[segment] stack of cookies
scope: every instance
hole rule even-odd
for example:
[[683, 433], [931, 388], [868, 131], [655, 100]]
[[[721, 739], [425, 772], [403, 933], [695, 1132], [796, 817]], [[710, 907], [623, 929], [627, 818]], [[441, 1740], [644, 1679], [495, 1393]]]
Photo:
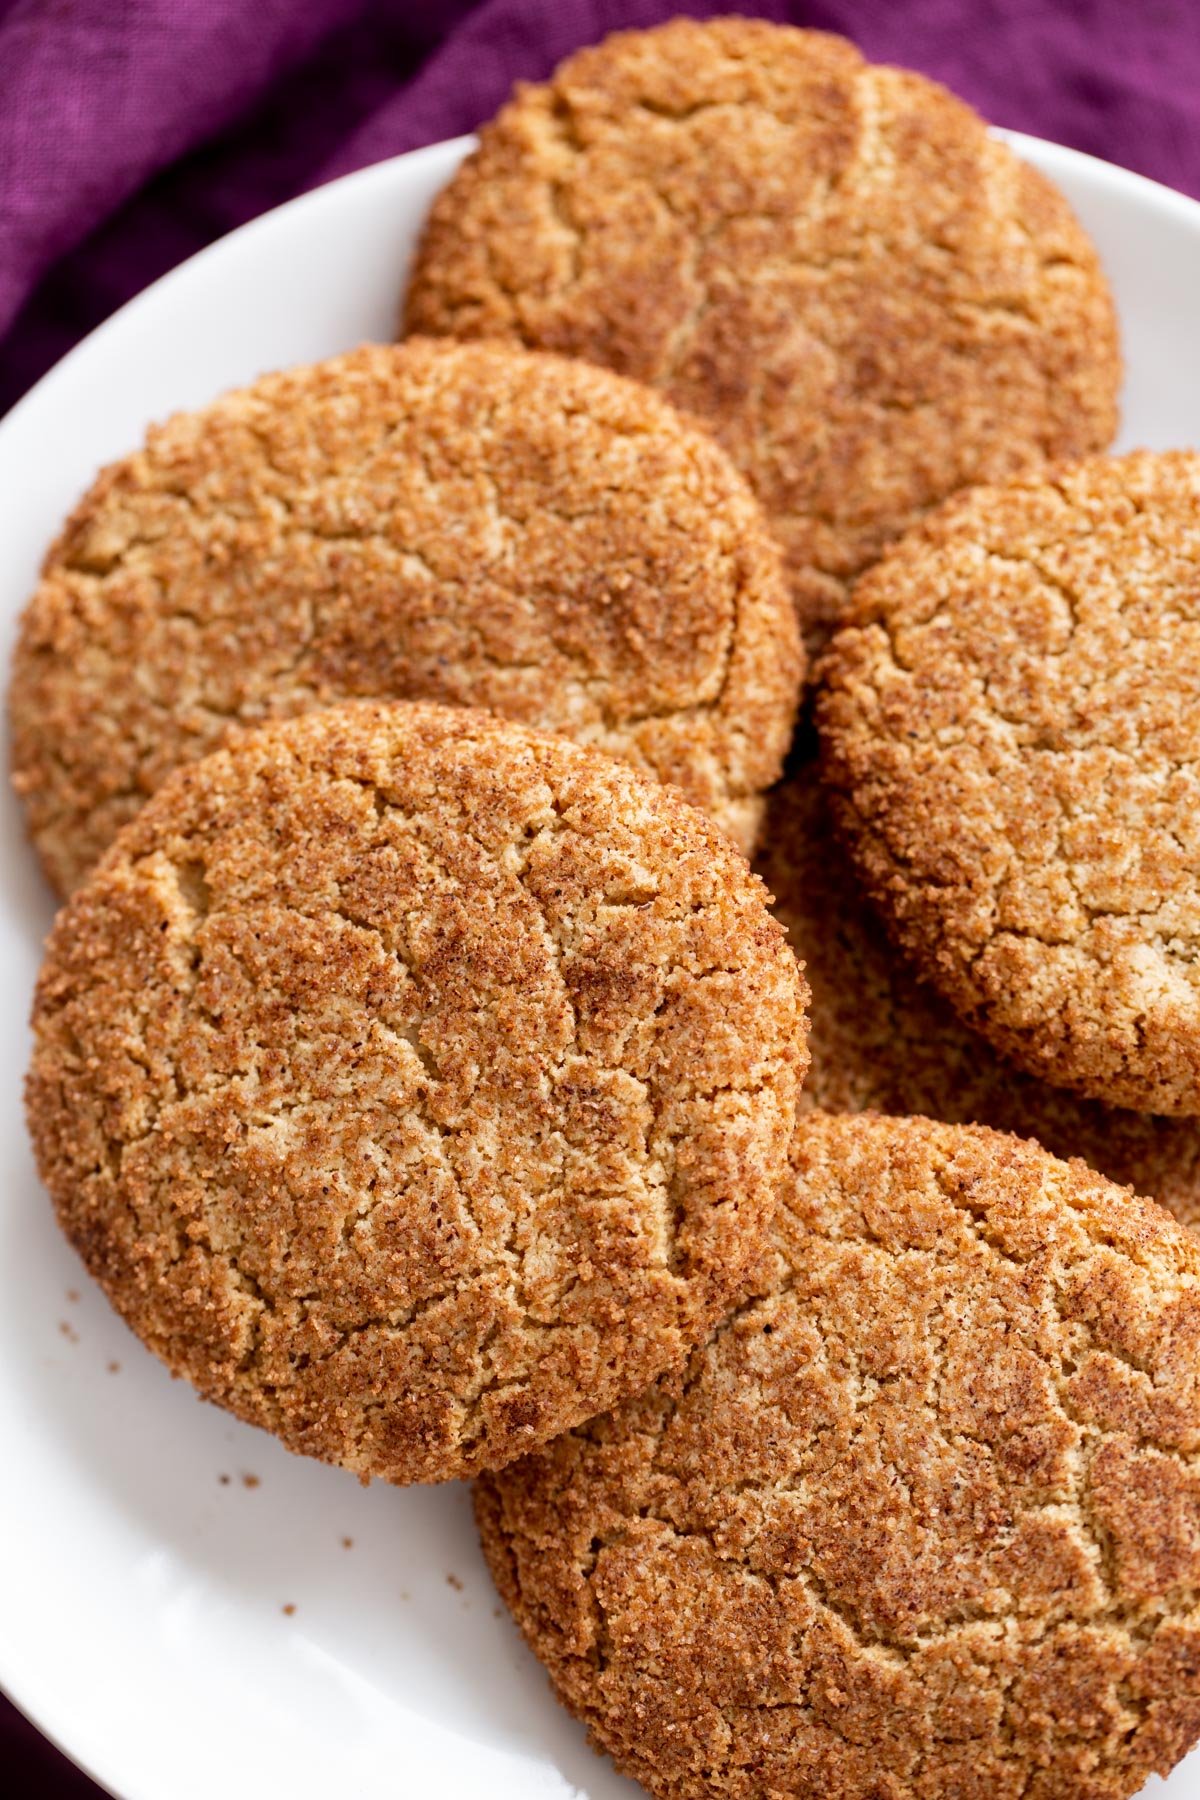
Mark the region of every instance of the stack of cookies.
[[52, 548], [24, 619], [10, 691], [16, 781], [46, 873], [63, 896], [36, 995], [28, 1118], [62, 1228], [123, 1317], [176, 1374], [294, 1450], [397, 1483], [475, 1476], [481, 1541], [501, 1593], [565, 1701], [618, 1764], [664, 1800], [1126, 1800], [1200, 1738], [1200, 1241], [1200, 673], [1200, 457], [1109, 456], [1120, 371], [1114, 310], [1094, 251], [1059, 194], [947, 92], [821, 35], [731, 19], [618, 35], [513, 97], [433, 208], [405, 300], [406, 337], [263, 380], [167, 424], [96, 481]]

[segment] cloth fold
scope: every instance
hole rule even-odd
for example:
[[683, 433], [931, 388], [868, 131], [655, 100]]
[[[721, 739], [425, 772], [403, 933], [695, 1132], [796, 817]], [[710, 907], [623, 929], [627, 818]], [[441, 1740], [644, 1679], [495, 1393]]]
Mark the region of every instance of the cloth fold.
[[1184, 0], [910, 0], [747, 0], [740, 7], [700, 0], [14, 0], [0, 0], [0, 411], [114, 307], [211, 239], [316, 183], [383, 157], [471, 129], [499, 106], [516, 78], [542, 79], [569, 50], [617, 28], [648, 25], [680, 11], [703, 17], [730, 10], [846, 33], [873, 59], [907, 64], [946, 82], [990, 118], [1105, 156], [1193, 194], [1200, 192], [1200, 5]]
[[[110, 311], [178, 261], [245, 220], [323, 180], [393, 154], [470, 130], [500, 106], [515, 79], [541, 79], [569, 50], [621, 27], [648, 25], [682, 12], [701, 17], [733, 11], [845, 33], [872, 59], [911, 66], [945, 82], [996, 122], [1068, 143], [1200, 196], [1200, 4], [1195, 0], [834, 0], [745, 0], [739, 5], [687, 0], [0, 0], [0, 411]], [[11, 1792], [59, 1800], [99, 1794], [0, 1699], [0, 1760]]]

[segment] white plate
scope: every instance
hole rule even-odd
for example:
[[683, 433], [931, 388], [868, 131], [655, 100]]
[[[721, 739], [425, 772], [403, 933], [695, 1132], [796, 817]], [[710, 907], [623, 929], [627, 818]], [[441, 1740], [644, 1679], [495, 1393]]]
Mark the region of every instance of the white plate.
[[[0, 1322], [0, 1685], [77, 1761], [124, 1800], [445, 1796], [516, 1800], [617, 1800], [640, 1793], [591, 1753], [499, 1609], [473, 1536], [466, 1489], [360, 1489], [347, 1475], [290, 1457], [269, 1439], [196, 1402], [125, 1332], [59, 1236], [32, 1170], [19, 1109], [28, 999], [51, 910], [5, 783], [0, 801]], [[269, 369], [392, 335], [407, 257], [425, 210], [468, 146], [462, 139], [373, 167], [287, 205], [205, 251], [134, 301], [69, 356], [0, 424], [0, 665], [46, 544], [100, 463], [135, 445], [148, 422]], [[1013, 142], [1063, 187], [1101, 248], [1118, 299], [1128, 365], [1122, 444], [1194, 445], [1200, 431], [1200, 347], [1194, 326], [1200, 281], [1200, 205], [1103, 163], [1032, 139]], [[1167, 1784], [1172, 1800], [1200, 1800], [1200, 1752]]]

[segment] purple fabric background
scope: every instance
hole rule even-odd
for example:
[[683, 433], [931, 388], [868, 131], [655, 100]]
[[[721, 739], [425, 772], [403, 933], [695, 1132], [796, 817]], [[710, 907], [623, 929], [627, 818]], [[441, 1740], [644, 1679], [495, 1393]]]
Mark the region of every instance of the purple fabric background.
[[[0, 0], [0, 412], [80, 336], [138, 289], [211, 239], [310, 185], [379, 158], [470, 129], [499, 106], [515, 76], [541, 78], [569, 50], [621, 25], [649, 23], [678, 11], [706, 15], [735, 7], [685, 0], [219, 0]], [[791, 0], [750, 0], [741, 10], [846, 32], [874, 59], [902, 62], [942, 79], [995, 120], [1070, 143], [1200, 195], [1200, 0]]]
[[[542, 78], [567, 51], [621, 26], [648, 24], [677, 13], [743, 12], [847, 33], [871, 58], [913, 66], [946, 82], [993, 120], [1077, 146], [1200, 196], [1200, 0], [744, 0], [723, 5], [685, 0], [0, 0], [0, 412], [79, 338], [145, 284], [215, 237], [307, 187], [375, 160], [471, 129], [499, 106], [515, 77]], [[0, 1699], [0, 1765], [7, 1793], [51, 1800], [99, 1793]]]

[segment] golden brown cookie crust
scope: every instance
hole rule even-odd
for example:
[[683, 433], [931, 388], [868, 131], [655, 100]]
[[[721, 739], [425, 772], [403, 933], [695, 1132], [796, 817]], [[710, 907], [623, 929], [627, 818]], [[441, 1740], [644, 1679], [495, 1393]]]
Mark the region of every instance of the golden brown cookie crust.
[[836, 837], [814, 760], [800, 766], [768, 798], [762, 846], [754, 865], [773, 896], [773, 912], [784, 925], [810, 987], [809, 1069], [798, 1103], [803, 1110], [923, 1115], [954, 1123], [977, 1123], [1037, 1140], [1058, 1157], [1078, 1156], [1110, 1178], [1163, 1203], [1188, 1227], [1200, 1227], [1200, 1122], [1106, 1107], [1020, 1072], [997, 1057], [890, 946], [879, 915], [862, 892], [851, 862]]
[[961, 497], [909, 536], [858, 588], [853, 621], [835, 639], [825, 659], [818, 717], [837, 819], [871, 892], [924, 973], [998, 1049], [1034, 1074], [1110, 1103], [1169, 1114], [1200, 1113], [1200, 839], [1200, 455], [1145, 453], [1096, 459]]
[[803, 982], [757, 881], [717, 827], [660, 785], [595, 752], [467, 710], [360, 702], [266, 727], [168, 779], [57, 918], [37, 991], [27, 1112], [39, 1163], [64, 1229], [127, 1322], [177, 1375], [295, 1450], [396, 1482], [443, 1479], [503, 1463], [676, 1365], [745, 1289], [773, 1209], [803, 1065]]
[[590, 743], [679, 786], [749, 852], [761, 810], [760, 791], [777, 777], [790, 737], [801, 673], [800, 648], [778, 553], [747, 487], [716, 446], [649, 391], [596, 369], [506, 346], [378, 345], [264, 379], [151, 432], [145, 448], [102, 473], [52, 549], [22, 625], [10, 695], [15, 779], [51, 880], [68, 892], [169, 772], [225, 743], [233, 729], [345, 698], [406, 698], [474, 705]]
[[1200, 1734], [1200, 1246], [1160, 1209], [1033, 1145], [986, 1130], [919, 1121], [812, 1114], [800, 1120], [760, 1296], [744, 1303], [678, 1375], [477, 1485], [477, 1519], [496, 1582], [562, 1697], [619, 1765], [663, 1800], [758, 1800], [781, 1794], [863, 1800], [1129, 1800], [1153, 1769], [1166, 1773]]
[[929, 507], [968, 483], [1002, 479], [1039, 456], [1076, 456], [1106, 447], [1115, 432], [1120, 361], [1113, 304], [1093, 247], [1056, 189], [991, 135], [973, 111], [924, 76], [867, 64], [845, 39], [730, 17], [618, 34], [567, 59], [547, 85], [520, 87], [432, 208], [406, 303], [407, 329], [465, 337], [503, 337], [588, 358], [661, 388], [676, 404], [706, 421], [754, 487], [787, 554], [797, 608], [811, 648], [843, 610], [848, 582]]

